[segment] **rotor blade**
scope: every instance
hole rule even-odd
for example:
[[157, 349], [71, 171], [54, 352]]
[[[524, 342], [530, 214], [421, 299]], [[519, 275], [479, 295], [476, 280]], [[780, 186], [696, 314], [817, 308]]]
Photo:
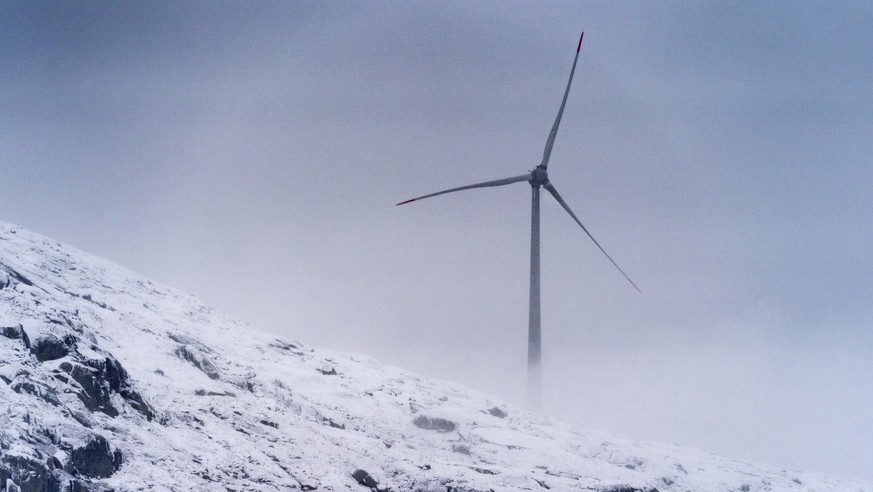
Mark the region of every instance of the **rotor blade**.
[[396, 204], [397, 206], [409, 203], [414, 201], [439, 195], [469, 189], [487, 187], [491, 187], [507, 185], [513, 183], [523, 181], [529, 181], [531, 178], [531, 173], [526, 173], [526, 174], [508, 178], [469, 185], [454, 188], [406, 200]]
[[610, 256], [581, 222], [566, 203], [552, 184], [548, 182], [543, 185], [558, 202], [570, 215], [589, 237], [612, 263], [633, 286], [636, 290], [642, 294], [642, 292], [639, 288], [628, 276]]
[[562, 116], [569, 92], [581, 48], [582, 38], [584, 35], [584, 31], [580, 37], [579, 42], [569, 78], [558, 114], [551, 130], [545, 147], [542, 161], [540, 167], [547, 170], [548, 163], [554, 142]]

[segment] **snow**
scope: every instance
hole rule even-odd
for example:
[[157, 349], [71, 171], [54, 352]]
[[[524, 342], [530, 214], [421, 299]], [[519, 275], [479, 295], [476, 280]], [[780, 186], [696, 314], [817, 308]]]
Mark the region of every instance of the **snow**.
[[[317, 349], [260, 332], [218, 313], [191, 296], [156, 283], [109, 262], [9, 224], [0, 222], [0, 327], [22, 325], [32, 341], [42, 336], [76, 336], [76, 354], [40, 363], [18, 339], [0, 337], [0, 463], [12, 456], [53, 456], [61, 463], [69, 462], [71, 453], [58, 447], [81, 445], [97, 432], [123, 457], [119, 468], [108, 477], [77, 477], [87, 483], [122, 490], [283, 490], [313, 487], [319, 490], [368, 490], [351, 475], [363, 469], [383, 488], [396, 491], [497, 490], [677, 490], [688, 491], [741, 490], [873, 490], [866, 485], [722, 458], [699, 450], [670, 445], [638, 442], [602, 433], [579, 430], [452, 383], [426, 379], [364, 356]], [[155, 412], [151, 420], [117, 389], [110, 397], [118, 416], [87, 410], [71, 390], [77, 384], [61, 381], [63, 363], [110, 357], [117, 359], [129, 375], [129, 384]], [[13, 389], [13, 380], [38, 382], [42, 392], [55, 392], [60, 405], [49, 404], [47, 398]], [[417, 416], [453, 422], [453, 431], [431, 430], [414, 425]], [[41, 432], [60, 446], [43, 450], [29, 437]], [[502, 418], [489, 410], [496, 408], [507, 414]]]

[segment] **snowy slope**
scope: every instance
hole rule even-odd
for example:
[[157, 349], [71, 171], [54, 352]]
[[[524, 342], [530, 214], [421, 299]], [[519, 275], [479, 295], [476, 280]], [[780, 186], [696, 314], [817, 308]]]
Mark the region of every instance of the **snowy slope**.
[[547, 490], [646, 491], [873, 490], [862, 485], [724, 459], [691, 448], [634, 442], [606, 435], [579, 431], [453, 384], [425, 379], [362, 356], [319, 350], [262, 333], [222, 316], [190, 296], [152, 282], [117, 265], [0, 221], [0, 484], [1, 490], [325, 490], [470, 491]]

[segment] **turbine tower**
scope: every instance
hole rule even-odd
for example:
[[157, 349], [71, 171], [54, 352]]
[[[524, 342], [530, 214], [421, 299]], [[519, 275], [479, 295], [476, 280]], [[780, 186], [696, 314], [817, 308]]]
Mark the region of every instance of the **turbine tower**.
[[532, 189], [531, 234], [530, 280], [528, 351], [528, 405], [534, 410], [541, 410], [541, 338], [540, 293], [540, 223], [539, 218], [540, 188], [545, 188], [565, 210], [631, 285], [640, 293], [639, 288], [619, 266], [597, 241], [570, 208], [549, 180], [547, 169], [554, 142], [566, 103], [581, 48], [583, 33], [580, 38], [569, 78], [558, 113], [547, 139], [541, 163], [527, 173], [512, 177], [453, 188], [402, 201], [396, 205], [402, 205], [426, 198], [469, 189], [501, 186], [523, 181], [527, 181]]

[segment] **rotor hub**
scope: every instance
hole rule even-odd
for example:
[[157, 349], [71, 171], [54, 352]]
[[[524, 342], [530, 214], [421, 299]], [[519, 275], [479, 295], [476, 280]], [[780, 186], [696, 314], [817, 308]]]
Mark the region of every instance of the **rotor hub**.
[[540, 187], [548, 182], [548, 174], [546, 170], [538, 166], [531, 171], [529, 182], [532, 186], [536, 187]]

